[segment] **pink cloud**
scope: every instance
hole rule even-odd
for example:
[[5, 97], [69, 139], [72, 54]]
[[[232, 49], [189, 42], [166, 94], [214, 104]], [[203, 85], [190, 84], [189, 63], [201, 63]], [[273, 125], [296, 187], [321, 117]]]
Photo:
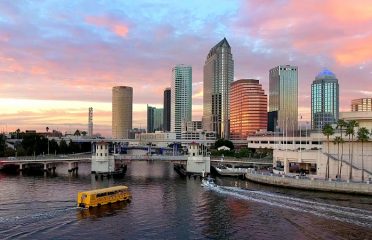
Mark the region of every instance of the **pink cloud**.
[[107, 29], [115, 34], [120, 37], [127, 37], [128, 33], [129, 33], [129, 29], [128, 25], [112, 18], [101, 16], [89, 16], [84, 19], [87, 23], [101, 27], [103, 27]]

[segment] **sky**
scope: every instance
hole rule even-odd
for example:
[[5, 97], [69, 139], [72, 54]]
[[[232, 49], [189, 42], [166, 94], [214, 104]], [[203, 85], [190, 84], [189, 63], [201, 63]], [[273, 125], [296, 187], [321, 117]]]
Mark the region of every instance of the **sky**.
[[317, 74], [326, 67], [336, 74], [340, 87], [340, 111], [349, 111], [352, 99], [372, 96], [372, 0], [341, 1], [337, 0], [205, 0], [171, 1], [149, 0], [144, 1], [116, 0], [38, 0], [1, 0], [0, 5], [0, 131], [10, 131], [32, 129], [44, 132], [46, 127], [64, 132], [73, 132], [77, 129], [87, 130], [88, 108], [94, 107], [94, 131], [111, 136], [111, 107], [112, 87], [119, 85], [132, 86], [134, 91], [133, 127], [146, 127], [146, 103], [161, 108], [163, 104], [163, 90], [171, 85], [171, 68], [179, 63], [192, 65], [193, 77], [193, 120], [201, 120], [202, 115], [203, 77], [203, 66], [210, 48], [226, 37], [230, 44], [235, 64], [234, 79], [249, 78], [259, 79], [268, 95], [268, 82], [269, 70], [278, 65], [289, 64], [299, 66], [299, 113], [304, 121], [310, 121], [310, 103], [311, 84]]

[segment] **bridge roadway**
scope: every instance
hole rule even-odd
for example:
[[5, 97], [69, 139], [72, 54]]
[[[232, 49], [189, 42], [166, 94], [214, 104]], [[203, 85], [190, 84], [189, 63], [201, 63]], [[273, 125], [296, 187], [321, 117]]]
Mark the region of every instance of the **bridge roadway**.
[[[23, 171], [25, 166], [29, 164], [44, 164], [44, 171], [55, 170], [56, 164], [63, 163], [68, 163], [68, 172], [73, 172], [78, 170], [78, 163], [83, 162], [91, 162], [91, 154], [86, 154], [84, 155], [63, 155], [57, 156], [53, 155], [45, 156], [38, 156], [12, 157], [0, 159], [0, 169], [7, 165], [18, 165], [20, 171]], [[131, 161], [166, 161], [176, 163], [186, 163], [187, 159], [187, 155], [123, 155], [115, 154], [115, 161], [123, 162], [127, 163]], [[219, 158], [213, 158], [212, 156], [211, 162], [216, 164], [221, 163], [235, 165], [272, 165], [272, 160], [267, 161], [266, 159], [265, 161], [258, 159], [226, 159], [222, 160]]]

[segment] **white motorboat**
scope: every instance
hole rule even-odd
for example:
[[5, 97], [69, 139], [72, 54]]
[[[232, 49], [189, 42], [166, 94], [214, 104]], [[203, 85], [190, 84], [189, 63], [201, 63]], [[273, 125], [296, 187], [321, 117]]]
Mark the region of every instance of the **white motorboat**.
[[245, 174], [252, 170], [250, 169], [252, 168], [233, 168], [225, 166], [225, 165], [220, 164], [217, 166], [213, 166], [216, 171], [219, 175], [226, 176], [240, 176]]
[[204, 178], [202, 181], [201, 186], [205, 187], [212, 188], [218, 187], [219, 186], [215, 183], [213, 178], [207, 177], [209, 178]]

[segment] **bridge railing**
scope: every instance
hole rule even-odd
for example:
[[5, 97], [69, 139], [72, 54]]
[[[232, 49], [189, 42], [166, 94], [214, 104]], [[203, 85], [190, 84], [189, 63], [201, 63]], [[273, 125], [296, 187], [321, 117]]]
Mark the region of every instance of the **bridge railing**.
[[89, 155], [85, 154], [78, 155], [72, 154], [74, 155], [45, 155], [31, 156], [9, 157], [1, 158], [0, 160], [5, 161], [14, 161], [33, 160], [55, 160], [74, 159], [84, 159], [92, 157], [90, 153]]
[[178, 161], [187, 160], [187, 155], [179, 155], [175, 156], [163, 155], [115, 155], [115, 160], [155, 160], [174, 161]]

